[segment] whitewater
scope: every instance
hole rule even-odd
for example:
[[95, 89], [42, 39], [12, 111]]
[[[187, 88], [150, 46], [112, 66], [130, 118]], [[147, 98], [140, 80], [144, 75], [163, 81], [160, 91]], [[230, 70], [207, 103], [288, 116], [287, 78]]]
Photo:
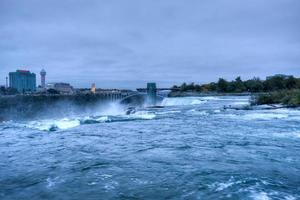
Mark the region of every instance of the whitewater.
[[244, 199], [263, 200], [276, 199], [293, 200], [300, 199], [300, 109], [279, 108], [275, 109], [239, 109], [249, 105], [250, 96], [218, 96], [210, 97], [165, 98], [160, 104], [161, 107], [141, 107], [128, 114], [126, 106], [113, 103], [91, 113], [67, 114], [63, 118], [55, 117], [5, 121], [0, 123], [0, 199], [14, 200], [25, 199], [184, 199]]

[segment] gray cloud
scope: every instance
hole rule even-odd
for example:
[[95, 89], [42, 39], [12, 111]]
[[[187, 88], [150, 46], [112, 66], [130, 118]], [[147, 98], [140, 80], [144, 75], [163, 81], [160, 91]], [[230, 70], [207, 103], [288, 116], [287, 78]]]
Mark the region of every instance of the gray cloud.
[[42, 67], [48, 71], [48, 81], [67, 81], [78, 87], [88, 87], [92, 82], [96, 82], [99, 87], [127, 87], [131, 88], [143, 86], [147, 81], [156, 81], [162, 86], [167, 86], [184, 81], [189, 82], [206, 82], [213, 81], [220, 77], [231, 79], [241, 74], [242, 78], [250, 78], [254, 76], [264, 77], [276, 73], [284, 73], [300, 76], [300, 40], [299, 36], [300, 4], [299, 0], [215, 0], [165, 0], [161, 1], [143, 0], [67, 0], [63, 1], [55, 0], [0, 0], [0, 72], [0, 85], [9, 71], [13, 71], [18, 68], [27, 68], [37, 73]]

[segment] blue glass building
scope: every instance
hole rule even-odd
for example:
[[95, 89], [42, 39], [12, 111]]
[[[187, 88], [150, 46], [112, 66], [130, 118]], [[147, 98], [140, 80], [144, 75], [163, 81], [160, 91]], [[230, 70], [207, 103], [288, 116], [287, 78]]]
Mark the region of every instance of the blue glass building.
[[34, 92], [36, 89], [36, 74], [29, 72], [31, 71], [23, 70], [18, 70], [15, 72], [10, 72], [9, 75], [9, 86], [16, 89], [20, 92]]

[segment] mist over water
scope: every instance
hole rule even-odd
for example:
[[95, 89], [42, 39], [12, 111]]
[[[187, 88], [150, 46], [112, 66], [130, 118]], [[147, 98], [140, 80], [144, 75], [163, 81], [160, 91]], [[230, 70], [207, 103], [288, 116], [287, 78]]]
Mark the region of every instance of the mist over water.
[[166, 98], [161, 102], [162, 108], [139, 108], [127, 116], [125, 107], [115, 103], [97, 107], [87, 111], [66, 113], [62, 116], [49, 115], [40, 119], [13, 120], [0, 123], [0, 153], [1, 157], [0, 172], [0, 199], [284, 199], [288, 200], [300, 198], [300, 109], [246, 110], [222, 109], [226, 106], [231, 105], [237, 107], [246, 106], [249, 102], [249, 97], [213, 97]]

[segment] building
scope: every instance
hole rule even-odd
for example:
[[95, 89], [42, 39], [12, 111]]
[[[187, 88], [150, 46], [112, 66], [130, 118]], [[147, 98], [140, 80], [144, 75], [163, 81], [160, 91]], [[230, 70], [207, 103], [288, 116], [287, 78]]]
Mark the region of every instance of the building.
[[93, 83], [91, 88], [91, 92], [95, 94], [96, 92], [96, 87], [95, 83]]
[[25, 70], [18, 70], [15, 72], [10, 72], [9, 75], [9, 87], [14, 88], [18, 90], [18, 92], [23, 92], [21, 93], [28, 92], [32, 92], [36, 91], [36, 74], [29, 72], [31, 71]]
[[73, 92], [74, 91], [72, 86], [68, 83], [64, 83], [60, 82], [61, 83], [49, 83], [46, 85], [46, 89], [53, 89], [59, 91], [61, 93], [68, 94], [72, 94]]
[[46, 82], [45, 84], [46, 80], [46, 72], [43, 68], [40, 73], [41, 79], [41, 87], [43, 90], [46, 86]]

